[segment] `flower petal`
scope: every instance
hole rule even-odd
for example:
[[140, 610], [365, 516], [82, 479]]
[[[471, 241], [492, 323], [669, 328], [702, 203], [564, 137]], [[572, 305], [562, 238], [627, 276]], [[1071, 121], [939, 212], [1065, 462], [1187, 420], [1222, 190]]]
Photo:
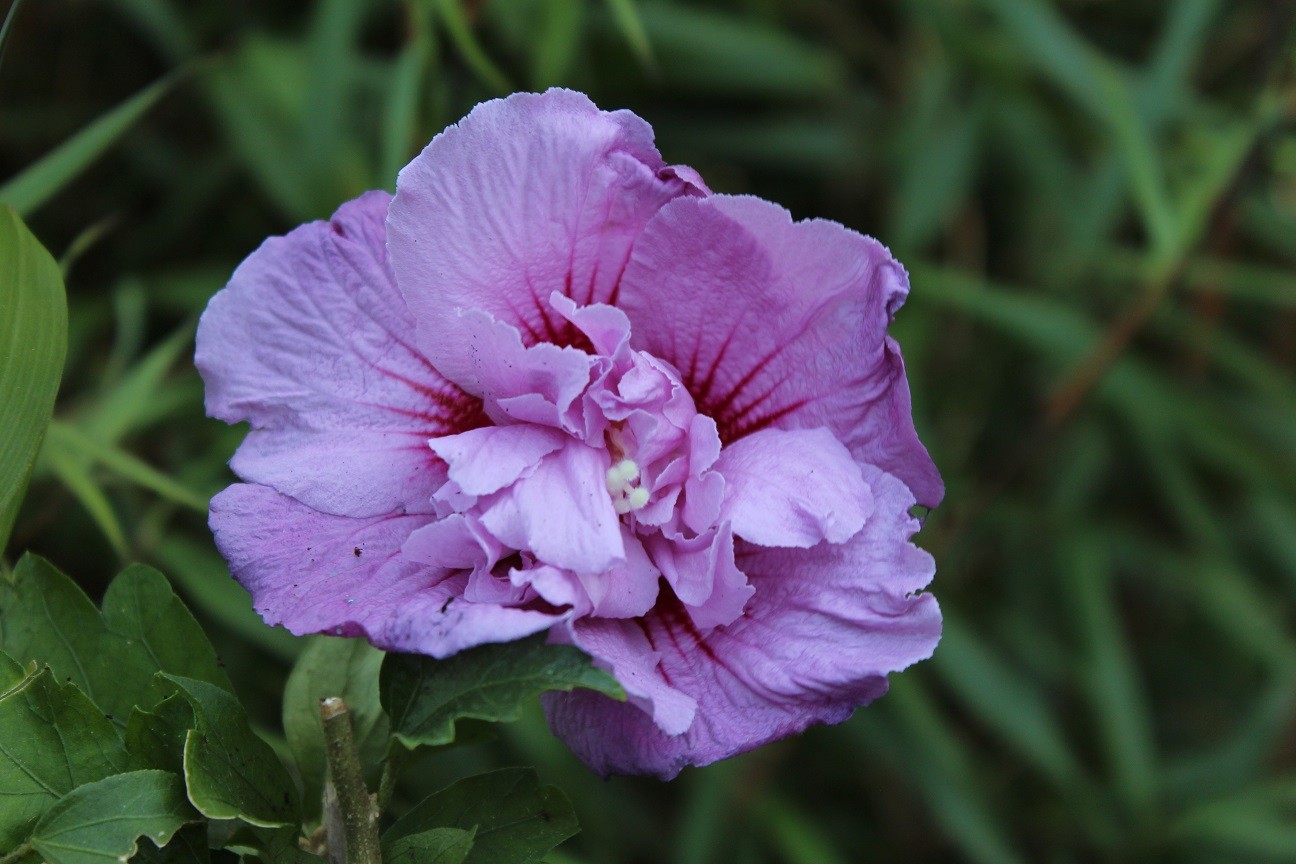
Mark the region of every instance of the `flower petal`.
[[625, 559], [626, 554], [619, 521], [605, 486], [605, 478], [609, 463], [608, 452], [571, 440], [562, 449], [543, 458], [532, 472], [485, 504], [480, 515], [482, 524], [507, 547], [532, 552], [540, 562], [575, 571], [579, 574], [603, 572]]
[[[654, 730], [664, 730], [664, 735], [680, 735], [692, 726], [698, 706], [698, 700], [674, 687], [660, 672], [663, 655], [649, 640], [649, 631], [643, 624], [643, 619], [618, 619], [586, 618], [575, 622], [567, 628], [571, 642], [593, 657], [599, 665], [609, 670], [622, 686], [628, 697], [627, 703], [613, 703], [627, 708]], [[577, 734], [597, 738], [603, 733], [597, 724], [600, 717], [591, 715], [586, 717], [570, 716], [570, 721], [575, 724], [586, 722], [596, 724], [581, 728]], [[555, 636], [565, 631], [555, 627]]]
[[525, 422], [578, 431], [573, 405], [589, 383], [593, 359], [581, 351], [545, 343], [525, 347], [516, 329], [478, 310], [469, 310], [443, 317], [457, 319], [457, 326], [445, 334], [440, 355], [435, 358], [438, 370], [465, 391], [484, 400], [484, 410], [496, 423]]
[[642, 641], [623, 630], [599, 643], [578, 642], [595, 657], [610, 662], [645, 648], [654, 653], [656, 682], [645, 681], [642, 663], [633, 682], [637, 692], [679, 691], [697, 700], [696, 720], [680, 735], [634, 706], [586, 692], [547, 695], [544, 701], [550, 724], [586, 764], [599, 773], [651, 773], [668, 780], [688, 765], [705, 765], [798, 732], [815, 723], [837, 723], [886, 691], [886, 675], [931, 655], [940, 634], [940, 610], [931, 594], [911, 594], [931, 580], [932, 558], [906, 541], [919, 525], [907, 512], [914, 499], [900, 479], [866, 470], [866, 479], [874, 493], [875, 509], [862, 531], [845, 544], [823, 543], [809, 550], [743, 547], [738, 562], [757, 590], [742, 618], [704, 636], [679, 605], [659, 602], [656, 612], [642, 620]]
[[265, 486], [237, 483], [213, 498], [210, 521], [218, 548], [230, 563], [232, 575], [252, 594], [254, 608], [270, 625], [282, 625], [297, 635], [316, 633], [362, 637], [387, 650], [422, 653], [443, 657], [479, 643], [509, 641], [547, 628], [561, 616], [530, 610], [471, 603], [461, 598], [466, 576], [450, 576], [450, 571], [406, 559], [399, 551], [405, 539], [428, 518], [420, 515], [395, 515], [362, 519], [325, 515]]
[[199, 324], [195, 362], [205, 381], [208, 413], [228, 422], [250, 421], [254, 429], [232, 463], [244, 480], [269, 485], [324, 512], [363, 518], [404, 509], [427, 510], [427, 500], [446, 474], [424, 443], [429, 437], [463, 431], [481, 423], [480, 404], [439, 375], [414, 346], [414, 323], [395, 284], [386, 258], [383, 222], [390, 196], [375, 191], [342, 206], [330, 221], [306, 224], [284, 237], [269, 239], [238, 268], [227, 287], [212, 299]]
[[944, 492], [938, 474], [914, 430], [900, 352], [884, 331], [908, 292], [907, 274], [881, 244], [830, 221], [814, 220], [793, 223], [785, 209], [753, 197], [715, 196], [704, 199], [680, 198], [665, 206], [643, 231], [624, 275], [618, 304], [632, 322], [632, 345], [674, 363], [697, 401], [699, 412], [714, 417], [726, 444], [765, 428], [828, 428], [862, 462], [876, 465], [905, 481], [925, 506], [935, 506]]
[[726, 480], [720, 518], [730, 520], [735, 534], [747, 541], [766, 546], [810, 547], [823, 540], [841, 544], [859, 531], [868, 516], [869, 495], [860, 468], [843, 445], [826, 428], [787, 430], [770, 428], [747, 435], [724, 448], [714, 468]]
[[549, 305], [550, 293], [558, 291], [582, 304], [613, 301], [630, 248], [642, 227], [661, 205], [680, 194], [702, 194], [690, 172], [666, 168], [652, 143], [651, 127], [628, 111], [602, 112], [584, 95], [561, 89], [540, 94], [522, 93], [478, 105], [466, 118], [440, 134], [401, 172], [387, 227], [396, 277], [419, 325], [419, 342], [435, 361], [446, 350], [448, 333], [458, 326], [452, 311], [474, 307], [520, 329], [529, 344], [545, 341], [571, 345], [577, 334]]
[[432, 439], [430, 445], [433, 452], [447, 463], [450, 478], [467, 494], [480, 496], [493, 493], [513, 483], [545, 456], [562, 447], [568, 436], [556, 430], [533, 424], [519, 424], [511, 426], [484, 427], [456, 435]]

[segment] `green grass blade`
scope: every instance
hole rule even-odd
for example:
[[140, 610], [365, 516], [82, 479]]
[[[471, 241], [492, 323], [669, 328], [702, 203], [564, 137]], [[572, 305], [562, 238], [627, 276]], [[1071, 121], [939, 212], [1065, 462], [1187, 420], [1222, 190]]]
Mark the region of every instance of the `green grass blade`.
[[63, 283], [56, 263], [11, 209], [0, 207], [0, 347], [0, 461], [0, 552], [6, 544], [52, 412], [61, 377], [67, 346], [67, 306]]
[[122, 478], [154, 492], [164, 498], [206, 516], [208, 508], [208, 499], [171, 478], [134, 456], [113, 446], [91, 438], [74, 427], [55, 420], [51, 423], [48, 434], [60, 447], [86, 461], [101, 464]]
[[63, 189], [137, 123], [176, 84], [177, 76], [170, 75], [154, 83], [103, 115], [34, 164], [27, 168], [0, 187], [0, 203], [7, 203], [22, 215], [33, 212]]
[[635, 4], [635, 0], [606, 0], [608, 6], [619, 30], [642, 66], [651, 68], [656, 64], [650, 40], [642, 18]]
[[76, 418], [76, 425], [92, 432], [100, 441], [115, 443], [134, 428], [141, 418], [148, 415], [150, 407], [165, 377], [182, 355], [192, 347], [193, 325], [184, 324], [156, 346], [130, 369], [116, 385]]
[[13, 0], [2, 24], [0, 24], [0, 65], [2, 65], [7, 46], [12, 24], [16, 19], [17, 13], [24, 0]]
[[436, 0], [436, 6], [450, 39], [463, 60], [482, 84], [499, 95], [507, 94], [513, 89], [508, 78], [490, 58], [474, 34], [470, 23], [459, 0]]
[[1157, 764], [1152, 722], [1116, 606], [1110, 564], [1098, 538], [1080, 536], [1071, 543], [1065, 554], [1064, 562], [1069, 607], [1073, 610], [1082, 642], [1082, 686], [1087, 693], [1115, 787], [1131, 815], [1147, 814], [1155, 803]]
[[413, 10], [421, 8], [411, 3], [411, 34], [392, 66], [391, 81], [383, 112], [381, 174], [378, 180], [379, 185], [394, 190], [398, 172], [407, 164], [416, 153], [420, 108], [424, 101], [425, 87], [433, 52], [429, 28]]
[[97, 483], [84, 462], [54, 439], [46, 439], [42, 452], [42, 457], [55, 477], [73, 494], [100, 530], [120, 559], [127, 559], [129, 550], [125, 532], [110, 501]]

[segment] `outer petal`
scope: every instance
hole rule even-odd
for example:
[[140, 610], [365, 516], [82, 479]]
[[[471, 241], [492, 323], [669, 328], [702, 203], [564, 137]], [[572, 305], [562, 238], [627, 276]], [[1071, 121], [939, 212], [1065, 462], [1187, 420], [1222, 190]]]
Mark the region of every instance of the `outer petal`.
[[823, 540], [841, 544], [862, 529], [869, 512], [868, 490], [859, 467], [845, 447], [826, 429], [785, 430], [772, 428], [757, 431], [730, 444], [721, 453], [714, 470], [726, 480], [720, 518], [731, 520], [735, 534], [747, 541], [766, 546], [810, 547]]
[[229, 422], [250, 421], [254, 429], [232, 462], [243, 479], [269, 485], [324, 512], [365, 518], [403, 509], [427, 510], [430, 493], [445, 479], [444, 469], [424, 444], [429, 437], [462, 431], [479, 423], [481, 405], [441, 377], [414, 346], [414, 325], [387, 264], [383, 223], [390, 196], [376, 191], [342, 206], [329, 222], [310, 223], [283, 237], [269, 239], [238, 268], [228, 286], [210, 301], [197, 333], [196, 365], [206, 381], [207, 413]]
[[465, 118], [436, 137], [400, 174], [387, 228], [396, 277], [419, 323], [419, 342], [436, 361], [457, 321], [445, 312], [475, 307], [519, 328], [530, 343], [545, 341], [567, 343], [576, 339], [575, 330], [549, 307], [550, 292], [559, 291], [582, 304], [613, 301], [631, 246], [644, 224], [663, 203], [680, 194], [702, 194], [691, 172], [666, 169], [652, 143], [651, 127], [628, 111], [602, 112], [583, 94], [552, 89], [544, 94], [519, 94], [479, 105]]
[[829, 428], [861, 462], [876, 465], [905, 481], [923, 505], [935, 507], [944, 491], [938, 475], [914, 430], [899, 349], [884, 331], [909, 290], [906, 272], [879, 243], [832, 222], [815, 220], [793, 223], [785, 209], [753, 197], [714, 196], [706, 199], [678, 199], [665, 206], [643, 231], [626, 271], [618, 304], [632, 319], [632, 345], [674, 363], [698, 403], [698, 410], [716, 419], [726, 444], [762, 428]]
[[[823, 543], [810, 550], [745, 548], [738, 562], [757, 589], [742, 619], [704, 635], [693, 626], [682, 607], [660, 603], [652, 616], [642, 620], [646, 646], [658, 656], [657, 685], [635, 680], [642, 692], [668, 685], [698, 700], [696, 719], [683, 734], [674, 735], [636, 707], [584, 692], [548, 695], [544, 700], [551, 726], [592, 769], [601, 773], [650, 773], [669, 779], [687, 765], [705, 765], [795, 733], [813, 724], [843, 722], [855, 709], [886, 692], [886, 675], [930, 656], [940, 635], [939, 608], [931, 594], [912, 595], [932, 578], [932, 558], [906, 541], [918, 525], [906, 512], [914, 499], [903, 483], [887, 474], [865, 472], [877, 505], [864, 529], [846, 544]], [[629, 640], [587, 647], [595, 657], [610, 660], [636, 650]]]
[[533, 611], [466, 602], [461, 597], [465, 576], [449, 577], [449, 571], [408, 560], [400, 554], [401, 545], [413, 530], [427, 520], [425, 516], [397, 515], [360, 519], [325, 515], [261, 485], [235, 484], [213, 498], [210, 522], [219, 549], [229, 562], [233, 575], [252, 595], [255, 610], [270, 624], [281, 624], [295, 634], [323, 633], [362, 637], [387, 650], [421, 653], [442, 657], [479, 643], [508, 641], [548, 628], [559, 616]]

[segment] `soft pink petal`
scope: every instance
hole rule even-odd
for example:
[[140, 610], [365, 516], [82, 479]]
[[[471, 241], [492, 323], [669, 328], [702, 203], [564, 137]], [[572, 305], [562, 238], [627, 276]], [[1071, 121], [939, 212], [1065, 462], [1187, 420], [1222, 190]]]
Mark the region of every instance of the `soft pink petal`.
[[432, 439], [430, 446], [433, 452], [448, 464], [449, 478], [455, 481], [463, 492], [477, 496], [488, 495], [513, 483], [542, 458], [563, 446], [568, 436], [557, 430], [532, 424], [486, 427], [455, 435]]
[[272, 486], [324, 512], [361, 517], [375, 516], [403, 509], [422, 509], [445, 474], [423, 442], [433, 436], [462, 431], [481, 422], [479, 403], [440, 376], [415, 347], [414, 323], [395, 284], [386, 258], [383, 222], [390, 196], [375, 191], [342, 206], [330, 221], [311, 223], [265, 243], [238, 268], [227, 287], [212, 299], [199, 324], [195, 362], [205, 381], [208, 414], [229, 422], [249, 421], [254, 429], [233, 463], [243, 479]]
[[649, 557], [640, 539], [623, 524], [621, 532], [625, 550], [625, 560], [614, 563], [607, 571], [579, 575], [579, 580], [591, 602], [593, 615], [605, 618], [630, 618], [642, 616], [651, 610], [657, 598], [661, 572]]
[[554, 89], [542, 94], [521, 93], [478, 105], [465, 119], [441, 133], [401, 172], [387, 227], [396, 277], [419, 324], [419, 343], [435, 358], [458, 323], [452, 314], [455, 309], [478, 308], [521, 330], [529, 344], [544, 341], [571, 344], [575, 330], [549, 307], [549, 296], [556, 290], [582, 304], [613, 301], [630, 248], [644, 224], [662, 204], [681, 194], [702, 194], [690, 172], [665, 167], [652, 143], [651, 127], [628, 111], [602, 112], [583, 94]]
[[732, 442], [763, 428], [829, 428], [862, 463], [875, 464], [905, 481], [925, 506], [937, 505], [944, 488], [914, 430], [900, 353], [884, 331], [908, 292], [908, 275], [879, 242], [822, 219], [794, 223], [785, 209], [753, 197], [714, 196], [706, 199], [680, 198], [665, 206], [643, 231], [626, 271], [617, 305], [631, 317], [633, 346], [674, 363], [697, 400], [699, 411], [716, 419], [724, 442]]
[[496, 496], [481, 512], [481, 523], [506, 546], [532, 552], [539, 562], [583, 573], [600, 573], [626, 558], [618, 519], [605, 486], [605, 478], [609, 463], [607, 452], [573, 440], [562, 449], [542, 459], [530, 474]]
[[427, 516], [399, 515], [359, 519], [322, 514], [265, 486], [237, 483], [213, 498], [210, 520], [218, 548], [230, 563], [232, 575], [252, 594], [254, 608], [271, 625], [281, 625], [298, 635], [317, 633], [362, 637], [387, 650], [421, 653], [442, 657], [476, 644], [511, 640], [548, 628], [559, 616], [529, 610], [477, 604], [460, 599], [465, 577], [450, 577], [449, 571], [406, 559], [399, 550], [410, 533], [427, 521]]
[[455, 513], [417, 528], [411, 532], [402, 545], [401, 550], [404, 558], [440, 569], [491, 570], [504, 552], [502, 545], [473, 518], [462, 514]]
[[641, 666], [634, 685], [640, 692], [679, 691], [698, 700], [696, 719], [681, 735], [635, 707], [586, 692], [546, 695], [545, 703], [551, 726], [591, 768], [600, 773], [650, 773], [669, 779], [687, 765], [705, 765], [795, 733], [816, 723], [837, 723], [886, 691], [886, 676], [930, 655], [940, 637], [940, 610], [931, 594], [912, 594], [931, 580], [932, 558], [904, 540], [919, 526], [906, 512], [914, 500], [904, 483], [888, 475], [869, 471], [865, 476], [874, 493], [875, 509], [862, 531], [845, 544], [824, 543], [809, 550], [744, 547], [738, 561], [757, 590], [742, 619], [705, 635], [691, 621], [682, 606], [659, 603], [658, 609], [642, 621], [642, 640], [627, 630], [617, 631], [586, 650], [604, 661], [651, 652], [657, 682], [645, 681]]
[[576, 431], [571, 415], [572, 405], [588, 385], [594, 360], [583, 352], [546, 343], [525, 347], [515, 327], [496, 320], [480, 310], [469, 310], [459, 313], [442, 313], [440, 318], [454, 318], [457, 324], [445, 334], [433, 359], [440, 371], [467, 392], [484, 400], [486, 413], [497, 423], [526, 422]]
[[747, 541], [766, 546], [810, 547], [822, 541], [841, 543], [858, 533], [869, 513], [869, 495], [860, 468], [846, 448], [826, 429], [770, 429], [755, 432], [725, 446], [713, 469], [725, 479], [720, 518], [731, 522], [735, 534]]
[[693, 539], [678, 538], [668, 539], [660, 534], [650, 537], [647, 545], [655, 562], [695, 626], [703, 631], [730, 624], [740, 616], [755, 591], [735, 562], [733, 534], [727, 525]]
[[[587, 618], [575, 622], [567, 629], [570, 641], [595, 659], [596, 663], [610, 672], [622, 686], [628, 696], [626, 704], [613, 702], [629, 709], [632, 714], [641, 718], [652, 728], [662, 730], [664, 735], [680, 735], [693, 724], [699, 700], [671, 685], [660, 672], [664, 656], [649, 640], [649, 631], [642, 620]], [[598, 735], [598, 729], [583, 730], [588, 734]], [[555, 627], [555, 635], [562, 631]]]

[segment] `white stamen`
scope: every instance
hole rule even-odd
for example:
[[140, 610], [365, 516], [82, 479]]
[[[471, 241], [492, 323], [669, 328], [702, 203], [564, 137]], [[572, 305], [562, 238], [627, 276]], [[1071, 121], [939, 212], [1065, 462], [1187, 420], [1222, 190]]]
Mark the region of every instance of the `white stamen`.
[[624, 497], [614, 497], [613, 500], [614, 511], [620, 515], [624, 515], [628, 513], [633, 509], [629, 500]]
[[649, 491], [641, 486], [640, 486], [632, 488], [627, 494], [626, 499], [631, 510], [638, 510], [643, 508], [649, 502]]

